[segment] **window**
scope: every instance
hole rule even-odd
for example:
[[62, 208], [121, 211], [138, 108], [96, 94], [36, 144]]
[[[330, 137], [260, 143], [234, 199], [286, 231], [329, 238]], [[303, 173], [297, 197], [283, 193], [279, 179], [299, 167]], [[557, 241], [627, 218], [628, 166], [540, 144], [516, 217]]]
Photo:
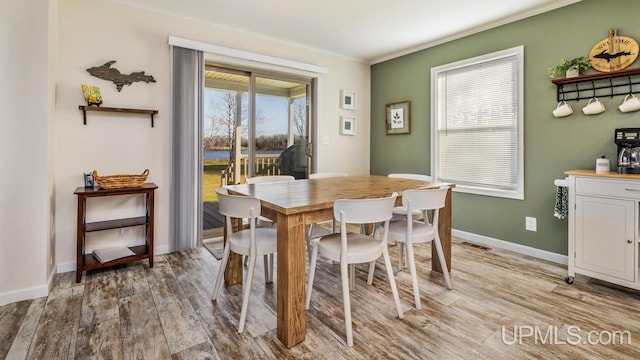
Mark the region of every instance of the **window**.
[[431, 117], [432, 174], [437, 181], [456, 183], [456, 191], [524, 200], [523, 141], [523, 45], [478, 57], [436, 67], [431, 69], [432, 119]]

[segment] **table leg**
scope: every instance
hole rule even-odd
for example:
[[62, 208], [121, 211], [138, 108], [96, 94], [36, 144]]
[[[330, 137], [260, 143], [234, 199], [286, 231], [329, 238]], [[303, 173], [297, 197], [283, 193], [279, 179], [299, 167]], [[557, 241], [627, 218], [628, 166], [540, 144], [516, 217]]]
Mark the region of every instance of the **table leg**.
[[277, 225], [278, 238], [277, 253], [277, 336], [284, 345], [289, 348], [305, 340], [306, 326], [305, 299], [305, 258], [306, 254], [305, 247], [305, 226], [302, 214], [296, 214], [290, 215], [278, 214]]
[[[231, 252], [229, 258], [225, 271], [224, 276], [225, 283], [227, 286], [239, 284], [243, 283], [243, 271], [242, 256], [235, 253]], [[233, 231], [239, 231], [242, 226], [242, 219], [232, 219]], [[224, 241], [226, 245], [227, 233], [227, 229], [224, 225], [223, 235], [224, 233]]]
[[[451, 211], [452, 213], [451, 198], [452, 190], [448, 189], [445, 201], [445, 205], [444, 208], [440, 209], [439, 216], [439, 229], [438, 229], [443, 250], [448, 270], [451, 271], [451, 227], [452, 229], [451, 220]], [[440, 262], [438, 258], [435, 246], [432, 246], [432, 270], [438, 272], [442, 272]]]
[[79, 195], [77, 199], [77, 247], [76, 252], [77, 256], [76, 267], [76, 283], [79, 283], [81, 280], [83, 270], [84, 254], [84, 246], [85, 234], [84, 230], [85, 216], [85, 197]]

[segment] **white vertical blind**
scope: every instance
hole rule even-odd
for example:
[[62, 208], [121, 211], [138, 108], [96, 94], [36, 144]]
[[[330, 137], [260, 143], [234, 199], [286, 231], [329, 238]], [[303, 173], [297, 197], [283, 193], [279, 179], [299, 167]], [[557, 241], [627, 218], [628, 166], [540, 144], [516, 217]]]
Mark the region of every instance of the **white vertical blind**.
[[456, 63], [449, 67], [439, 67], [434, 78], [435, 102], [435, 172], [438, 180], [456, 183], [459, 187], [489, 190], [499, 196], [522, 198], [521, 130], [520, 87], [521, 60], [516, 52], [478, 59], [471, 59], [468, 64]]

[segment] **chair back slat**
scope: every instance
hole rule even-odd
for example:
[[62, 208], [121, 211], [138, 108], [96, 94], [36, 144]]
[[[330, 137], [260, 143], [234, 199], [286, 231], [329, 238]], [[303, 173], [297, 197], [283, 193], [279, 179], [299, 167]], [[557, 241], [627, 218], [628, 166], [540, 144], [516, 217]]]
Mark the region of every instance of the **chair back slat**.
[[259, 176], [248, 178], [246, 178], [246, 183], [248, 184], [267, 183], [286, 182], [290, 182], [295, 181], [295, 177], [294, 177], [290, 175], [271, 175], [269, 176]]
[[396, 178], [409, 179], [423, 181], [432, 181], [432, 177], [427, 175], [420, 174], [402, 173], [393, 173], [388, 175], [389, 178]]
[[319, 172], [321, 173], [317, 173], [309, 174], [308, 178], [311, 179], [327, 178], [340, 177], [344, 177], [348, 176], [348, 173], [342, 172]]
[[230, 195], [225, 188], [218, 188], [216, 191], [218, 198], [220, 214], [232, 218], [241, 218], [245, 219], [256, 218], [261, 214], [261, 205], [259, 200], [254, 197], [248, 196], [244, 196]]
[[392, 213], [397, 193], [393, 193], [390, 197], [367, 199], [339, 199], [334, 202], [334, 216], [336, 220], [340, 220], [352, 224], [362, 224], [382, 222], [388, 220], [392, 217]]
[[403, 192], [402, 200], [404, 208], [409, 208], [409, 202], [412, 210], [430, 210], [442, 208], [445, 204], [445, 200], [448, 189], [446, 188], [441, 188], [439, 189], [411, 190], [407, 190]]

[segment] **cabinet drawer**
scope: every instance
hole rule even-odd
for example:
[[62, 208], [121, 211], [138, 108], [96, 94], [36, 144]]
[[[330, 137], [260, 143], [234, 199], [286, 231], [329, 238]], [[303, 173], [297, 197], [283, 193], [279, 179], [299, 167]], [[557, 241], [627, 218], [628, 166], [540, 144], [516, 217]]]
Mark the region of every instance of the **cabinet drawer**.
[[576, 179], [576, 183], [575, 194], [599, 195], [624, 198], [629, 199], [640, 199], [640, 181], [626, 180], [609, 180], [593, 178], [586, 178], [580, 177]]

